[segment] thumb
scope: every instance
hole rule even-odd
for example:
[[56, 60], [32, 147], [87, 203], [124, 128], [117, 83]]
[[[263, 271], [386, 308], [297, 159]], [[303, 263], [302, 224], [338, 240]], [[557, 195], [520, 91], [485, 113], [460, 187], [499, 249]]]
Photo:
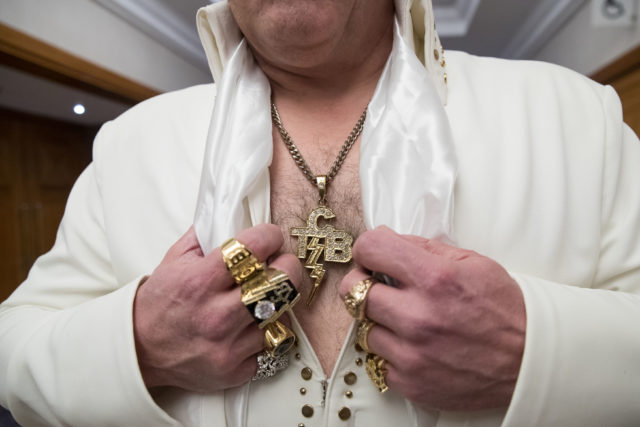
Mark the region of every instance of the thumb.
[[203, 253], [195, 232], [194, 226], [192, 225], [171, 247], [167, 252], [164, 258], [165, 261], [171, 261], [189, 254], [195, 256], [202, 257]]
[[427, 251], [432, 254], [444, 257], [452, 261], [461, 261], [476, 253], [472, 251], [453, 246], [436, 239], [430, 239], [414, 235], [401, 235], [402, 238], [411, 243]]

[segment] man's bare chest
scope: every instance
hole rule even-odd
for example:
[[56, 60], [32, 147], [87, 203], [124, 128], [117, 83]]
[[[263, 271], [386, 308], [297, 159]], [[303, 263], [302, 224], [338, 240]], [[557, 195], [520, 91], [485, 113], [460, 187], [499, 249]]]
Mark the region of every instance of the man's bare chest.
[[[346, 264], [325, 262], [326, 272], [321, 286], [310, 308], [304, 303], [313, 284], [308, 274], [311, 270], [305, 269], [301, 286], [302, 300], [295, 310], [296, 316], [308, 337], [326, 373], [330, 373], [337, 358], [352, 319], [346, 311], [338, 294], [338, 288], [342, 279], [355, 265], [352, 261]], [[274, 148], [274, 158], [270, 169], [271, 183], [271, 222], [281, 227], [284, 238], [283, 252], [297, 254], [298, 238], [290, 234], [291, 227], [305, 227], [311, 211], [319, 206], [319, 196], [317, 188], [304, 176], [286, 150], [276, 144]], [[333, 181], [328, 184], [326, 203], [335, 214], [335, 218], [328, 220], [320, 219], [319, 226], [330, 224], [337, 229], [344, 230], [353, 236], [354, 241], [364, 230], [360, 185], [357, 161], [357, 152], [350, 154]], [[328, 156], [316, 163], [330, 164], [333, 159]], [[301, 268], [305, 260], [301, 258]]]

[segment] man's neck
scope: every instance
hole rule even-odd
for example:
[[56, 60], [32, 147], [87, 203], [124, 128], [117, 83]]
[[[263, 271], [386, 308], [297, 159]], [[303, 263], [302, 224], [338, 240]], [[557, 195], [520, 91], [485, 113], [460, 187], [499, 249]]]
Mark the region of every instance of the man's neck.
[[320, 99], [326, 98], [333, 99], [338, 99], [345, 94], [362, 91], [363, 87], [374, 88], [385, 65], [391, 49], [393, 33], [382, 36], [375, 45], [370, 47], [369, 51], [359, 52], [359, 58], [354, 60], [327, 64], [308, 69], [282, 68], [270, 63], [258, 59], [261, 67], [269, 79], [271, 83], [274, 96], [311, 98]]
[[345, 104], [357, 104], [360, 111], [368, 103], [372, 96], [380, 76], [385, 66], [393, 44], [393, 25], [389, 25], [384, 33], [379, 33], [373, 38], [369, 38], [345, 47], [333, 56], [337, 59], [329, 58], [326, 62], [309, 67], [299, 67], [274, 63], [254, 52], [261, 68], [270, 81], [274, 101], [285, 111], [291, 107], [318, 112], [325, 110], [339, 108]]

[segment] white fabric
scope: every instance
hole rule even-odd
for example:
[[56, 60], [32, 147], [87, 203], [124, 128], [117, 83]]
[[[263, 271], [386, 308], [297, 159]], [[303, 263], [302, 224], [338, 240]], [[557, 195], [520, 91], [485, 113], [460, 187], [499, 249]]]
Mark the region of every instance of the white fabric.
[[[448, 121], [435, 87], [424, 67], [402, 37], [400, 28], [396, 23], [393, 49], [368, 108], [368, 114], [361, 137], [360, 176], [365, 226], [369, 228], [385, 224], [399, 232], [439, 238], [451, 242], [454, 188], [456, 164]], [[214, 74], [218, 74], [217, 98], [211, 121], [194, 224], [201, 247], [207, 254], [228, 238], [253, 224], [270, 222], [270, 202], [268, 197], [249, 197], [250, 194], [269, 194], [268, 168], [272, 158], [272, 129], [270, 113], [270, 85], [255, 61], [244, 39], [237, 39], [238, 45], [230, 55], [230, 41], [235, 39], [238, 30], [219, 17], [229, 16], [226, 3], [213, 5], [199, 12], [200, 32]], [[249, 394], [247, 386], [227, 391], [225, 401], [229, 426], [246, 427], [246, 407]], [[225, 49], [221, 51], [218, 39], [225, 41]], [[229, 213], [223, 220], [217, 213], [221, 211]], [[398, 173], [397, 165], [403, 165], [403, 173]], [[288, 424], [283, 420], [274, 420], [279, 424]], [[379, 400], [372, 396], [371, 403]], [[393, 209], [402, 205], [405, 209]]]
[[[365, 354], [356, 352], [354, 344], [355, 327], [351, 328], [346, 339], [347, 345], [343, 345], [333, 372], [325, 377], [320, 363], [299, 323], [293, 318], [293, 328], [299, 339], [299, 343], [294, 352], [300, 354], [300, 360], [290, 356], [290, 365], [288, 369], [270, 380], [251, 383], [246, 397], [249, 410], [246, 423], [232, 424], [227, 417], [227, 425], [236, 427], [253, 427], [289, 425], [297, 426], [301, 422], [309, 427], [338, 426], [345, 424], [338, 416], [339, 410], [344, 407], [348, 407], [352, 414], [348, 425], [361, 426], [386, 426], [395, 425], [407, 427], [416, 426], [435, 426], [437, 413], [425, 414], [424, 419], [429, 420], [429, 424], [413, 424], [412, 417], [414, 411], [400, 395], [391, 391], [381, 396], [367, 378], [364, 366], [356, 363], [357, 358], [364, 359]], [[301, 415], [301, 407], [307, 403], [314, 407], [314, 416], [308, 419]], [[301, 378], [300, 372], [304, 367], [312, 369], [312, 378], [308, 381]], [[357, 379], [354, 385], [347, 385], [343, 378], [350, 373], [356, 375]], [[353, 397], [349, 398], [344, 395], [347, 390], [352, 391]], [[298, 390], [303, 387], [307, 390], [303, 396]], [[269, 420], [265, 423], [265, 416], [268, 412]], [[229, 393], [226, 393], [225, 400], [229, 399]]]
[[[368, 113], [361, 139], [360, 173], [364, 220], [366, 227], [370, 229], [380, 225], [387, 225], [399, 232], [427, 236], [452, 241], [453, 194], [457, 165], [448, 119], [439, 101], [435, 86], [420, 63], [401, 37], [398, 26], [390, 59], [382, 74], [368, 109]], [[404, 206], [398, 210], [393, 206]]]
[[[452, 201], [456, 169], [455, 153], [447, 118], [434, 87], [421, 64], [402, 39], [396, 26], [396, 35], [392, 52], [370, 103], [361, 139], [360, 168], [365, 225], [369, 228], [384, 224], [402, 232], [451, 240]], [[242, 40], [230, 59], [220, 82], [206, 150], [197, 210], [194, 222], [201, 247], [207, 254], [228, 238], [251, 224], [269, 222], [269, 199], [264, 197], [249, 206], [249, 193], [267, 194], [269, 180], [265, 179], [272, 156], [270, 105], [270, 85], [255, 62], [246, 42]], [[227, 221], [212, 221], [219, 209], [228, 213]], [[398, 173], [396, 165], [404, 165], [403, 173]], [[405, 210], [392, 209], [404, 202]]]
[[[478, 414], [439, 414], [437, 427], [486, 426], [508, 426], [632, 426], [640, 417], [640, 366], [637, 362], [640, 352], [640, 248], [636, 242], [640, 231], [640, 144], [631, 130], [622, 124], [620, 103], [611, 89], [599, 86], [573, 73], [545, 64], [501, 61], [448, 52], [450, 83], [447, 110], [460, 165], [455, 194], [454, 226], [459, 245], [490, 256], [509, 269], [523, 288], [528, 315], [526, 351], [510, 410]], [[196, 206], [204, 148], [215, 91], [211, 85], [168, 94], [143, 103], [104, 127], [94, 143], [94, 161], [74, 186], [54, 249], [37, 261], [27, 280], [0, 308], [0, 404], [8, 406], [23, 425], [227, 425], [224, 394], [199, 395], [171, 389], [156, 397], [159, 408], [146, 391], [137, 368], [130, 312], [137, 278], [152, 271], [172, 243], [191, 225]], [[274, 404], [290, 409], [292, 419], [311, 425], [291, 402], [258, 405], [248, 400], [252, 415], [271, 414]], [[293, 369], [289, 388], [297, 393], [299, 377]], [[427, 413], [419, 426], [432, 423]], [[355, 383], [370, 391], [366, 380]], [[360, 427], [357, 413], [350, 424]], [[349, 363], [349, 355], [337, 364]]]
[[[200, 244], [204, 252], [208, 253], [230, 237], [251, 224], [250, 216], [245, 201], [250, 192], [257, 190], [261, 193], [268, 192], [268, 179], [265, 179], [272, 156], [272, 147], [270, 109], [270, 91], [268, 81], [256, 64], [244, 40], [238, 45], [219, 86], [205, 153], [198, 205], [194, 223]], [[254, 211], [257, 216], [257, 223], [265, 223], [269, 221], [269, 198], [264, 198]], [[212, 220], [219, 210], [227, 212], [226, 220], [216, 222]], [[255, 188], [260, 183], [263, 187]]]
[[[414, 51], [419, 60], [423, 63], [428, 75], [430, 76], [443, 104], [446, 105], [447, 95], [447, 89], [444, 80], [445, 71], [433, 52], [441, 53], [442, 47], [436, 30], [431, 0], [394, 0], [396, 16], [398, 21], [402, 37]], [[227, 63], [235, 51], [242, 37], [240, 32], [232, 17], [226, 1], [220, 1], [199, 10], [197, 17], [198, 30], [214, 80], [219, 83]]]
[[[524, 357], [514, 396], [508, 410], [469, 414], [415, 412], [399, 399], [353, 415], [348, 426], [393, 426], [384, 413], [401, 411], [421, 426], [574, 426], [634, 426], [640, 418], [640, 245], [636, 245], [640, 229], [640, 143], [630, 129], [622, 124], [620, 103], [613, 92], [569, 71], [546, 64], [495, 60], [447, 52], [449, 83], [446, 109], [460, 166], [455, 191], [454, 228], [458, 244], [491, 257], [506, 267], [523, 289], [527, 311], [527, 339]], [[74, 186], [53, 250], [36, 262], [26, 282], [0, 307], [0, 404], [9, 407], [22, 425], [238, 426], [229, 417], [237, 404], [222, 392], [204, 396], [173, 389], [149, 396], [138, 370], [132, 331], [132, 304], [138, 278], [154, 269], [170, 245], [191, 225], [196, 211], [205, 148], [216, 89], [210, 85], [168, 94], [143, 103], [101, 129], [94, 145], [94, 161]], [[264, 399], [261, 392], [247, 398], [248, 420], [259, 418], [267, 425], [275, 405], [284, 412], [281, 416], [308, 425], [337, 425], [317, 419], [303, 419], [293, 400]], [[247, 209], [268, 199], [268, 175], [261, 174], [248, 197]], [[360, 375], [351, 405], [367, 405], [367, 382]], [[292, 368], [279, 381], [294, 395], [300, 387], [298, 374]], [[329, 418], [342, 403], [337, 390], [325, 404]], [[354, 356], [345, 349], [337, 365], [347, 367]], [[215, 211], [211, 221], [226, 222], [226, 211]], [[302, 361], [312, 365], [313, 355], [306, 349]], [[329, 387], [338, 388], [339, 374]], [[261, 219], [249, 215], [249, 223]]]

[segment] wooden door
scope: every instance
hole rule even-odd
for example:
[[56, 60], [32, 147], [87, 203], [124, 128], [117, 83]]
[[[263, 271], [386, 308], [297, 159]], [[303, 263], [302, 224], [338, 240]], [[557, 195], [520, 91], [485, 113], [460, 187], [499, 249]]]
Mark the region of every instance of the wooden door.
[[21, 160], [20, 145], [16, 143], [20, 138], [18, 126], [13, 125], [7, 115], [0, 113], [0, 282], [0, 300], [4, 299], [18, 282], [21, 275], [21, 260], [19, 255], [21, 250], [19, 227], [19, 212], [20, 200], [24, 191], [22, 180], [20, 176], [21, 169], [19, 165]]
[[640, 136], [640, 45], [620, 57], [591, 76], [593, 79], [603, 84], [608, 84], [614, 87], [620, 97], [622, 103], [625, 122]]
[[610, 83], [617, 91], [622, 101], [624, 118], [625, 122], [635, 131], [637, 135], [640, 135], [640, 67], [617, 78]]
[[97, 129], [84, 127], [0, 109], [0, 300], [4, 300], [26, 276], [36, 258], [51, 248], [71, 188], [78, 176], [91, 160], [92, 141]]

